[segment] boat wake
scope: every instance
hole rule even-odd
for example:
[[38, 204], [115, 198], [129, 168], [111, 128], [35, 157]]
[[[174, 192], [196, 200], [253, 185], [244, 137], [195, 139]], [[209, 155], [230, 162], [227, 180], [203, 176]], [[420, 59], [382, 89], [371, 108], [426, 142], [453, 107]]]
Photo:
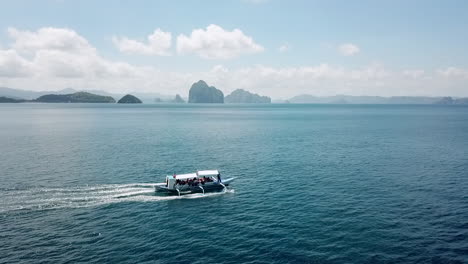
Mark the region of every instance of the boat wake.
[[115, 184], [74, 187], [46, 188], [14, 189], [0, 189], [0, 213], [4, 212], [20, 210], [41, 210], [65, 208], [75, 208], [97, 206], [122, 202], [151, 202], [172, 200], [179, 199], [190, 199], [205, 198], [234, 192], [233, 188], [223, 191], [203, 194], [197, 193], [180, 196], [172, 196], [155, 194], [154, 184], [144, 183], [135, 183], [133, 184]]

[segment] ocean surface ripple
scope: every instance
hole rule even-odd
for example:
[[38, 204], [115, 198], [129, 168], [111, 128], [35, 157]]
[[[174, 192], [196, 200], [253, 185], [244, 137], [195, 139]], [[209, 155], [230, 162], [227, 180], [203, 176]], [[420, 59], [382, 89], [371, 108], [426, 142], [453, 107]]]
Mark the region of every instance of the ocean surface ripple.
[[[70, 104], [10, 104], [0, 106], [0, 263], [310, 263], [468, 263], [468, 108], [460, 106], [372, 105], [143, 105], [138, 106]], [[228, 190], [213, 193], [170, 196], [154, 193], [154, 184], [163, 181], [166, 174], [193, 172], [202, 169], [221, 169], [223, 177], [237, 177]]]

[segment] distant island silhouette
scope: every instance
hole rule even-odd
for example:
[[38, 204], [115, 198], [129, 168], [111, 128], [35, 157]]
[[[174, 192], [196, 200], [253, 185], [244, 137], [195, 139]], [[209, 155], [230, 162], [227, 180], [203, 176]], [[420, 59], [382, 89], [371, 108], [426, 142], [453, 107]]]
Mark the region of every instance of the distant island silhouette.
[[128, 94], [124, 96], [116, 103], [123, 104], [140, 104], [143, 102], [140, 99], [130, 94]]
[[185, 103], [185, 100], [178, 94], [177, 93], [173, 101], [171, 102], [176, 103]]
[[23, 99], [18, 99], [9, 97], [1, 96], [0, 97], [0, 103], [18, 103], [27, 102], [27, 100]]
[[86, 92], [75, 92], [77, 93], [60, 95], [54, 94], [49, 94], [41, 96], [34, 100], [32, 100], [33, 102], [52, 103], [116, 103], [115, 99], [109, 96], [104, 96], [93, 94]]
[[261, 96], [257, 94], [251, 93], [245, 90], [241, 89], [236, 89], [238, 90], [235, 90], [230, 94], [225, 97], [225, 102], [228, 103], [271, 103], [271, 98], [267, 96]]
[[237, 89], [225, 96], [222, 91], [213, 86], [209, 86], [205, 81], [201, 80], [196, 82], [190, 87], [188, 99], [184, 99], [181, 95], [177, 94], [175, 96], [163, 95], [156, 93], [143, 93], [122, 95], [114, 94], [99, 90], [93, 90], [79, 91], [69, 88], [54, 92], [46, 91], [32, 91], [2, 87], [0, 87], [0, 103], [25, 103], [29, 102], [52, 103], [116, 103], [115, 98], [120, 98], [119, 103], [218, 103], [272, 103], [311, 104], [425, 104], [448, 105], [468, 105], [468, 98], [453, 97], [447, 96], [443, 97], [417, 96], [393, 96], [389, 97], [375, 96], [354, 96], [348, 95], [318, 96], [307, 94], [298, 95], [285, 100], [277, 100], [273, 101], [270, 97], [256, 94], [243, 89]]
[[327, 96], [321, 97], [307, 94], [303, 94], [291, 98], [287, 100], [289, 103], [310, 104], [441, 104], [445, 105], [458, 104], [468, 104], [468, 98], [437, 97], [415, 96], [394, 96], [390, 97], [372, 96], [355, 96], [343, 95]]
[[213, 86], [208, 86], [208, 85], [205, 81], [201, 80], [192, 85], [189, 91], [189, 98], [188, 102], [191, 103], [224, 103], [224, 95], [222, 91], [217, 89]]

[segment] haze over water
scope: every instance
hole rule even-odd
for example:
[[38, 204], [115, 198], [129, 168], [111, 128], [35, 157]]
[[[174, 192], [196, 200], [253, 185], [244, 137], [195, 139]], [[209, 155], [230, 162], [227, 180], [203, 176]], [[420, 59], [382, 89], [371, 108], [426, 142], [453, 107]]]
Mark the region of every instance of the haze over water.
[[[219, 263], [344, 263], [407, 262], [468, 263], [468, 176], [468, 106], [358, 105], [183, 105], [16, 104], [0, 106], [0, 263], [29, 262], [35, 263], [50, 262]], [[203, 195], [198, 194], [179, 197], [154, 195], [153, 183], [164, 181], [165, 174], [193, 172], [198, 169], [219, 169], [224, 177], [238, 177], [228, 191]]]

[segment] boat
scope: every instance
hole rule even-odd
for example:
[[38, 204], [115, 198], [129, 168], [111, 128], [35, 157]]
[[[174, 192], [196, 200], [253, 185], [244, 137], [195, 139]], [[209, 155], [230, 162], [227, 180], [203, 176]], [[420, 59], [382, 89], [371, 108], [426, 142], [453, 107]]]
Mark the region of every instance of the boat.
[[235, 178], [222, 179], [219, 170], [202, 170], [193, 173], [181, 174], [167, 175], [164, 183], [157, 183], [155, 186], [155, 191], [178, 195], [194, 193], [203, 193], [210, 191], [218, 191], [227, 189], [227, 187]]

